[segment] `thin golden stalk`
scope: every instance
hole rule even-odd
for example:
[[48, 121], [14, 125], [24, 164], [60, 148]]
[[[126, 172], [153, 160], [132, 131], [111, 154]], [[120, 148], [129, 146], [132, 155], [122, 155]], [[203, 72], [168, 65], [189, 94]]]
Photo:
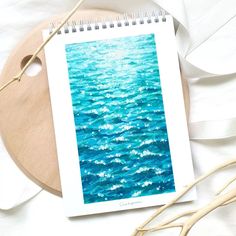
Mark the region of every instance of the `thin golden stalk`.
[[217, 195], [219, 195], [225, 190], [234, 182], [236, 181], [236, 177], [234, 177], [228, 181], [216, 194]]
[[173, 222], [178, 220], [186, 216], [192, 215], [193, 214], [197, 212], [197, 210], [189, 210], [191, 211], [187, 211], [173, 217], [165, 221], [154, 227], [148, 228], [139, 229], [140, 231], [151, 232], [157, 231], [161, 229], [163, 229], [164, 225], [166, 228], [166, 226], [170, 226]]
[[230, 160], [220, 165], [204, 175], [200, 177], [193, 182], [187, 186], [179, 193], [177, 195], [174, 199], [165, 205], [161, 207], [147, 220], [132, 234], [133, 236], [144, 235], [144, 234], [142, 231], [140, 234], [140, 229], [142, 229], [144, 228], [150, 223], [167, 209], [171, 207], [173, 205], [180, 199], [195, 186], [210, 176], [214, 174], [220, 170], [224, 169], [228, 167], [236, 164], [236, 160]]
[[[194, 210], [185, 212], [174, 217], [154, 227], [149, 228], [139, 229], [139, 231], [144, 232], [152, 232], [159, 231], [165, 229], [172, 228], [174, 224], [173, 222], [178, 220], [182, 218], [183, 217], [187, 216], [192, 215], [200, 211], [200, 209], [196, 210]], [[224, 204], [217, 206], [219, 207], [226, 206], [236, 201], [236, 197], [235, 196], [230, 200], [229, 201], [222, 203]], [[183, 222], [178, 224], [178, 225], [180, 225], [175, 227], [180, 227], [181, 224], [184, 228], [185, 223]], [[176, 225], [177, 225], [177, 223], [175, 223]]]
[[0, 93], [2, 91], [10, 85], [16, 81], [19, 81], [17, 80], [19, 79], [15, 78], [13, 79], [2, 86], [0, 88]]
[[229, 201], [236, 198], [236, 188], [221, 196], [219, 196], [214, 200], [202, 208], [188, 219], [184, 224], [184, 225], [180, 234], [180, 236], [186, 236], [188, 233], [197, 222], [205, 216], [219, 207], [223, 205]]
[[81, 5], [85, 0], [80, 0], [76, 5], [68, 14], [63, 20], [61, 24], [54, 30], [52, 34], [49, 35], [47, 39], [43, 42], [35, 52], [30, 59], [23, 68], [20, 72], [20, 73], [13, 77], [13, 79], [2, 86], [0, 88], [0, 92], [1, 92], [10, 85], [16, 81], [20, 82], [22, 78], [26, 71], [29, 67], [34, 61], [38, 55], [44, 48], [48, 43], [59, 31], [68, 21], [75, 13], [80, 7]]
[[235, 197], [225, 203], [224, 206], [228, 205], [232, 203], [236, 202], [236, 195]]
[[154, 228], [146, 229], [139, 229], [140, 232], [142, 232], [146, 233], [158, 231], [171, 228], [183, 228], [184, 224], [183, 226], [183, 223], [171, 223], [171, 224], [160, 226]]

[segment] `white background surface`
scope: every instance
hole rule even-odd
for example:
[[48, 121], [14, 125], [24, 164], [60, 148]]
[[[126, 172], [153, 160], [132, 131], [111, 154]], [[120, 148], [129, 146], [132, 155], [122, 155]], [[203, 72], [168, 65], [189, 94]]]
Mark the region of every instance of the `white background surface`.
[[[236, 115], [236, 74], [224, 75], [236, 72], [236, 45], [235, 41], [236, 29], [236, 22], [233, 18], [236, 14], [236, 0], [200, 0], [196, 1], [188, 0], [154, 0], [173, 15], [180, 22], [187, 28], [180, 26], [177, 35], [180, 55], [202, 70], [197, 69], [183, 61], [183, 71], [189, 81], [191, 102], [190, 123], [190, 133], [192, 122], [208, 121], [202, 127], [212, 120], [218, 120], [217, 125], [211, 129], [211, 135], [203, 130], [201, 140], [195, 136], [195, 141], [191, 141], [195, 173], [199, 176], [219, 163], [236, 156], [236, 134], [230, 134], [230, 138], [224, 138], [229, 136], [229, 130], [226, 129], [212, 139], [212, 134], [219, 125], [229, 124], [235, 127], [234, 119]], [[84, 217], [71, 220], [64, 218], [61, 199], [43, 191], [37, 197], [18, 207], [8, 210], [0, 210], [0, 235], [6, 236], [17, 235], [22, 236], [37, 235], [82, 235], [89, 236], [96, 235], [109, 236], [128, 235], [151, 214], [155, 211], [155, 208], [108, 214], [90, 217]], [[0, 71], [10, 52], [22, 38], [26, 34], [43, 20], [54, 15], [71, 9], [76, 2], [75, 0], [60, 1], [56, 0], [1, 0], [0, 5]], [[39, 188], [25, 178], [8, 157], [5, 151], [1, 147], [0, 152], [0, 209], [7, 209], [11, 208], [38, 192]], [[236, 204], [218, 210], [195, 226], [189, 235], [206, 235], [229, 236], [236, 235]], [[121, 11], [135, 11], [139, 9], [152, 9], [157, 6], [150, 0], [122, 0], [118, 1], [106, 0], [88, 0], [85, 7], [96, 7]], [[179, 209], [207, 204], [213, 193], [230, 176], [234, 176], [236, 172], [234, 168], [220, 173], [214, 179], [210, 179], [198, 188], [199, 200], [193, 204], [181, 205], [175, 207]], [[174, 235], [172, 232], [153, 235]], [[211, 72], [211, 79], [208, 74], [202, 71]], [[173, 209], [172, 213], [176, 213], [177, 209]], [[186, 32], [190, 33], [190, 38]]]

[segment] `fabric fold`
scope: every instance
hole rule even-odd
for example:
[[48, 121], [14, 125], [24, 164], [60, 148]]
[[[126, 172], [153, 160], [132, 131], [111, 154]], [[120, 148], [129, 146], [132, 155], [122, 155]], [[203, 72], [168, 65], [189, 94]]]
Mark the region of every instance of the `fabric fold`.
[[35, 196], [43, 190], [41, 188], [35, 184], [24, 175], [18, 168], [12, 160], [4, 146], [0, 138], [0, 156], [1, 160], [0, 171], [0, 210], [9, 210], [14, 208], [22, 204]]
[[[196, 19], [190, 19], [190, 14], [186, 10], [186, 5], [189, 5], [189, 0], [180, 0], [173, 2], [161, 0], [152, 0], [168, 12], [172, 14], [175, 19], [179, 24], [176, 34], [178, 49], [179, 54], [181, 58], [181, 67], [188, 79], [200, 77], [210, 77], [233, 74], [236, 73], [235, 65], [231, 62], [236, 60], [236, 55], [231, 52], [236, 50], [235, 37], [233, 41], [228, 35], [229, 31], [232, 37], [232, 31], [236, 31], [236, 2], [232, 0], [223, 1], [223, 0], [216, 2], [211, 8]], [[225, 42], [226, 40], [228, 42], [226, 51]], [[188, 77], [190, 71], [191, 73], [190, 77]], [[225, 39], [221, 41], [222, 37]]]
[[205, 121], [193, 122], [189, 123], [189, 130], [190, 138], [191, 140], [195, 140], [212, 139], [210, 140], [218, 139], [222, 139], [234, 137], [236, 136], [236, 118], [230, 118], [232, 119], [218, 120], [209, 120]]

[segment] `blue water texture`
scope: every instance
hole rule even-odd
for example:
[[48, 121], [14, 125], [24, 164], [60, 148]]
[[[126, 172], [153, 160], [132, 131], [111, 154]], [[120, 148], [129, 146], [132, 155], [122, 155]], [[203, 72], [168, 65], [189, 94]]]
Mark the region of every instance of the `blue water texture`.
[[67, 44], [65, 48], [68, 68], [78, 148], [84, 201], [85, 204], [132, 198], [174, 192], [175, 186], [164, 110], [155, 39], [153, 34], [142, 35], [72, 44]]

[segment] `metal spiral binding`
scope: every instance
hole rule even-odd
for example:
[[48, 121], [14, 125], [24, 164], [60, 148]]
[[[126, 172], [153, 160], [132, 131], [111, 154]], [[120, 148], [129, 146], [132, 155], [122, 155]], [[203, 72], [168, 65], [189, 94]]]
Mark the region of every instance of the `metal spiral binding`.
[[[120, 27], [125, 27], [139, 25], [157, 23], [162, 22], [166, 22], [166, 13], [163, 9], [161, 11], [149, 13], [141, 13], [125, 14], [122, 16], [115, 19], [111, 18], [109, 18], [101, 20], [96, 20], [92, 21], [90, 20], [86, 21], [82, 20], [77, 21], [67, 22], [64, 26], [58, 33], [59, 35], [63, 33], [65, 34], [72, 33], [88, 31], [104, 29]], [[50, 24], [49, 30], [50, 35], [59, 23], [54, 23]]]

